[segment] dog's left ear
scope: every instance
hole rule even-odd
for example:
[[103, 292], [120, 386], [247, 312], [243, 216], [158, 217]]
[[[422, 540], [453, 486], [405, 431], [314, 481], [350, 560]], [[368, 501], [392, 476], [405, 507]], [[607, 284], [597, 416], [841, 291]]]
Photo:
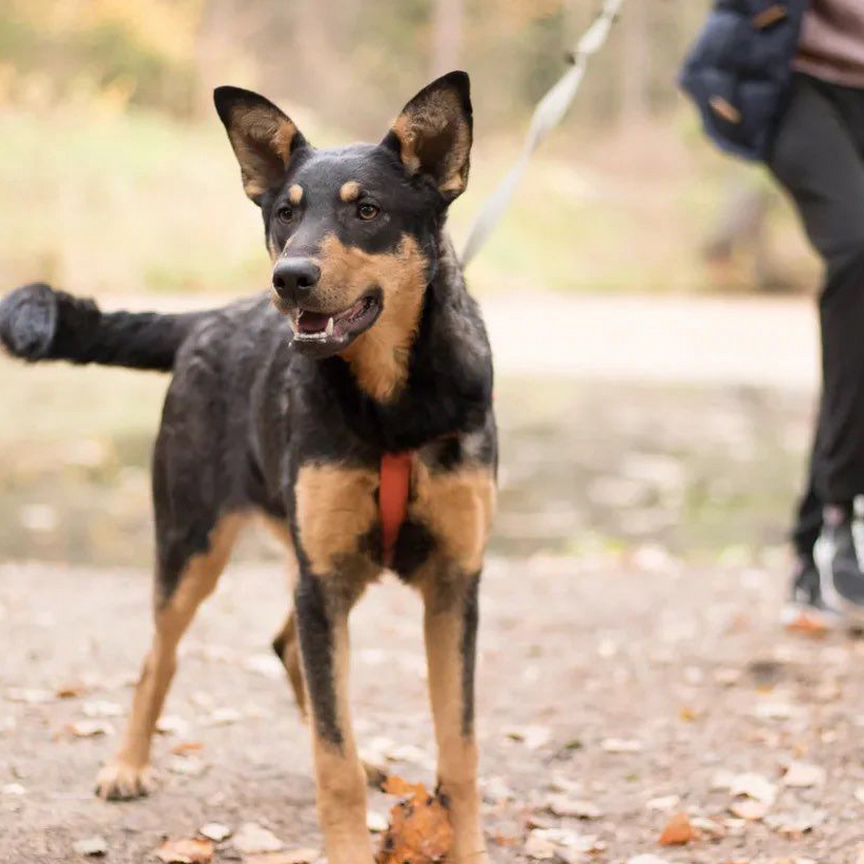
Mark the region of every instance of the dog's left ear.
[[468, 178], [472, 137], [472, 112], [469, 77], [464, 71], [454, 71], [434, 81], [418, 93], [402, 110], [382, 143], [396, 152], [409, 173], [427, 175], [448, 203], [456, 198], [465, 190]]
[[260, 205], [262, 196], [269, 190], [279, 188], [284, 181], [287, 167], [293, 154], [308, 144], [291, 119], [267, 99], [251, 91], [223, 85], [214, 91], [215, 107], [227, 131], [231, 144], [239, 163], [245, 192], [252, 201]]

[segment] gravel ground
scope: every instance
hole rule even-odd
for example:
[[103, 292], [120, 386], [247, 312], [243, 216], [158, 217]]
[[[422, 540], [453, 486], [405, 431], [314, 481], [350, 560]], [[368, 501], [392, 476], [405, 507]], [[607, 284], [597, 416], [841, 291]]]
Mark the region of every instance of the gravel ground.
[[[862, 759], [862, 643], [843, 633], [822, 638], [787, 635], [776, 626], [780, 584], [776, 572], [739, 566], [694, 569], [647, 545], [626, 556], [492, 560], [484, 582], [480, 676], [480, 712], [487, 827], [494, 862], [525, 861], [531, 848], [541, 855], [549, 839], [564, 842], [544, 860], [622, 862], [643, 854], [682, 864], [802, 860], [856, 864], [864, 853], [864, 763]], [[106, 571], [31, 564], [4, 564], [0, 577], [0, 861], [44, 864], [85, 860], [72, 851], [76, 840], [103, 836], [111, 863], [150, 861], [164, 837], [188, 837], [214, 819], [235, 829], [246, 821], [265, 825], [290, 847], [319, 847], [307, 736], [267, 646], [281, 619], [288, 595], [277, 567], [245, 565], [230, 569], [189, 635], [167, 710], [174, 731], [155, 740], [158, 789], [148, 800], [107, 804], [92, 797], [94, 774], [113, 748], [123, 718], [110, 715], [129, 706], [131, 685], [148, 638], [149, 581], [145, 571]], [[389, 580], [369, 591], [354, 617], [354, 690], [359, 738], [402, 777], [431, 782], [432, 735], [426, 707], [419, 602], [410, 591]], [[658, 840], [672, 815], [685, 812], [702, 834], [684, 847], [662, 847]], [[241, 860], [230, 840], [219, 845], [213, 861]], [[106, 727], [103, 735], [78, 738], [88, 719]], [[375, 792], [370, 807], [383, 815], [393, 801]], [[555, 816], [550, 808], [587, 817]]]

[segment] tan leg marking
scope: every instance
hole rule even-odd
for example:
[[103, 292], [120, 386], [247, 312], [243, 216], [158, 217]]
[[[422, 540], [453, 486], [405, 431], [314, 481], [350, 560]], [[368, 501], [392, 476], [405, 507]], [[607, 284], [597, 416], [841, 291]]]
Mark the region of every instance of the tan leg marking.
[[97, 793], [105, 799], [124, 799], [146, 794], [149, 771], [148, 767], [151, 738], [169, 686], [175, 672], [177, 647], [201, 602], [214, 590], [240, 529], [246, 520], [244, 515], [233, 514], [223, 518], [211, 532], [209, 551], [193, 557], [184, 569], [175, 592], [164, 605], [157, 605], [155, 613], [155, 632], [152, 646], [135, 691], [132, 710], [122, 746], [114, 760], [103, 768], [97, 780]]
[[429, 687], [438, 751], [438, 775], [440, 790], [448, 802], [454, 833], [453, 864], [486, 864], [488, 860], [481, 824], [480, 799], [477, 782], [478, 756], [472, 721], [469, 727], [465, 727], [464, 640], [466, 618], [465, 609], [470, 579], [454, 579], [442, 570], [437, 578], [432, 573], [422, 586], [425, 606], [424, 629], [429, 677]]
[[366, 773], [358, 755], [352, 724], [349, 696], [349, 637], [347, 611], [333, 621], [333, 667], [337, 720], [342, 736], [341, 746], [337, 746], [317, 735], [317, 724], [313, 723], [318, 813], [329, 864], [373, 864], [372, 848], [366, 823], [367, 800], [366, 793]]
[[295, 487], [297, 520], [301, 545], [314, 573], [318, 576], [329, 578], [331, 574], [338, 575], [339, 562], [358, 552], [361, 538], [371, 530], [377, 518], [377, 509], [375, 495], [379, 482], [378, 475], [373, 471], [329, 465], [306, 465], [300, 469]]
[[433, 473], [417, 459], [412, 480], [415, 499], [411, 505], [411, 516], [426, 525], [441, 544], [441, 555], [458, 566], [462, 572], [471, 575], [480, 571], [495, 509], [496, 499], [495, 479], [489, 466], [470, 466], [454, 472]]
[[[473, 726], [473, 704], [465, 706], [466, 698], [473, 699], [473, 680], [466, 691], [466, 677], [473, 676], [476, 635], [476, 611], [475, 580], [481, 569], [495, 506], [495, 484], [492, 470], [487, 466], [467, 466], [455, 472], [432, 473], [422, 461], [417, 460], [413, 478], [415, 499], [412, 503], [411, 516], [426, 525], [439, 543], [438, 555], [423, 568], [419, 578], [424, 600], [424, 627], [429, 675], [429, 687], [438, 748], [438, 773], [441, 789], [449, 802], [454, 832], [453, 864], [485, 864], [488, 860], [481, 824], [477, 775], [478, 755]], [[466, 649], [470, 653], [468, 671], [466, 676]], [[473, 628], [466, 639], [466, 627]]]

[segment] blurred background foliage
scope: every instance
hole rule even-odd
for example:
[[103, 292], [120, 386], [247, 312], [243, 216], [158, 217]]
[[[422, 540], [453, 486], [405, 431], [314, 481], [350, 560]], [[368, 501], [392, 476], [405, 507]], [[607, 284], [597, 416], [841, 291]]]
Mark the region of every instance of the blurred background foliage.
[[[434, 76], [460, 66], [472, 74], [476, 132], [470, 189], [452, 209], [451, 227], [459, 248], [474, 216], [516, 156], [535, 102], [565, 69], [567, 53], [598, 11], [600, 0], [3, 0], [0, 4], [0, 293], [37, 278], [98, 299], [107, 307], [188, 309], [267, 289], [270, 274], [259, 213], [243, 196], [237, 166], [211, 104], [212, 87], [227, 82], [261, 91], [285, 108], [319, 147], [380, 138], [406, 100]], [[467, 275], [485, 302], [544, 304], [544, 292], [754, 292], [803, 290], [815, 285], [816, 270], [788, 208], [759, 169], [721, 157], [704, 139], [693, 111], [677, 91], [675, 76], [709, 8], [709, 0], [628, 0], [606, 48], [595, 60], [567, 120], [535, 158], [507, 216]], [[709, 535], [707, 544], [778, 541], [798, 472], [799, 446], [776, 444], [791, 415], [805, 427], [806, 409], [778, 404], [775, 394], [732, 393], [715, 404], [715, 391], [633, 388], [610, 400], [607, 385], [541, 380], [514, 383], [498, 379], [498, 402], [506, 459], [497, 550], [569, 549], [593, 536], [632, 543], [653, 536], [677, 548]], [[147, 465], [166, 378], [118, 370], [46, 364], [28, 370], [0, 356], [0, 557], [142, 564], [151, 543]], [[610, 336], [609, 349], [642, 360], [635, 345], [620, 345]], [[628, 478], [621, 453], [646, 455]], [[524, 333], [526, 351], [541, 349], [543, 333]], [[571, 315], [579, 317], [579, 298], [570, 296]]]
[[[40, 277], [91, 293], [191, 292], [243, 294], [268, 284], [258, 215], [241, 198], [236, 169], [209, 100], [213, 86], [228, 82], [262, 91], [287, 108], [311, 139], [324, 146], [379, 137], [404, 101], [434, 75], [458, 66], [471, 71], [477, 133], [471, 189], [453, 212], [453, 229], [460, 244], [473, 216], [515, 155], [536, 100], [563, 71], [568, 51], [599, 9], [599, 0], [88, 0], [5, 0], [0, 10], [0, 274], [7, 285]], [[678, 68], [707, 11], [708, 0], [630, 0], [606, 50], [596, 59], [570, 116], [533, 165], [514, 207], [471, 275], [476, 289], [618, 290], [799, 289], [812, 283], [815, 271], [788, 211], [759, 173], [724, 159], [703, 142], [696, 119], [674, 86]]]

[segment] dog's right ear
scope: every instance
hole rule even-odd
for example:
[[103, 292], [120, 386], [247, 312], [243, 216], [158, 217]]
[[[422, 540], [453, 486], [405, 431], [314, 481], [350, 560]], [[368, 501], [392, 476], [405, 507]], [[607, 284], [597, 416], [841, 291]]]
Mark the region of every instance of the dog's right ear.
[[251, 91], [229, 86], [215, 88], [214, 95], [215, 107], [227, 131], [230, 142], [240, 165], [244, 189], [248, 197], [259, 206], [265, 193], [282, 185], [287, 167], [293, 154], [308, 144], [291, 119], [267, 99]]

